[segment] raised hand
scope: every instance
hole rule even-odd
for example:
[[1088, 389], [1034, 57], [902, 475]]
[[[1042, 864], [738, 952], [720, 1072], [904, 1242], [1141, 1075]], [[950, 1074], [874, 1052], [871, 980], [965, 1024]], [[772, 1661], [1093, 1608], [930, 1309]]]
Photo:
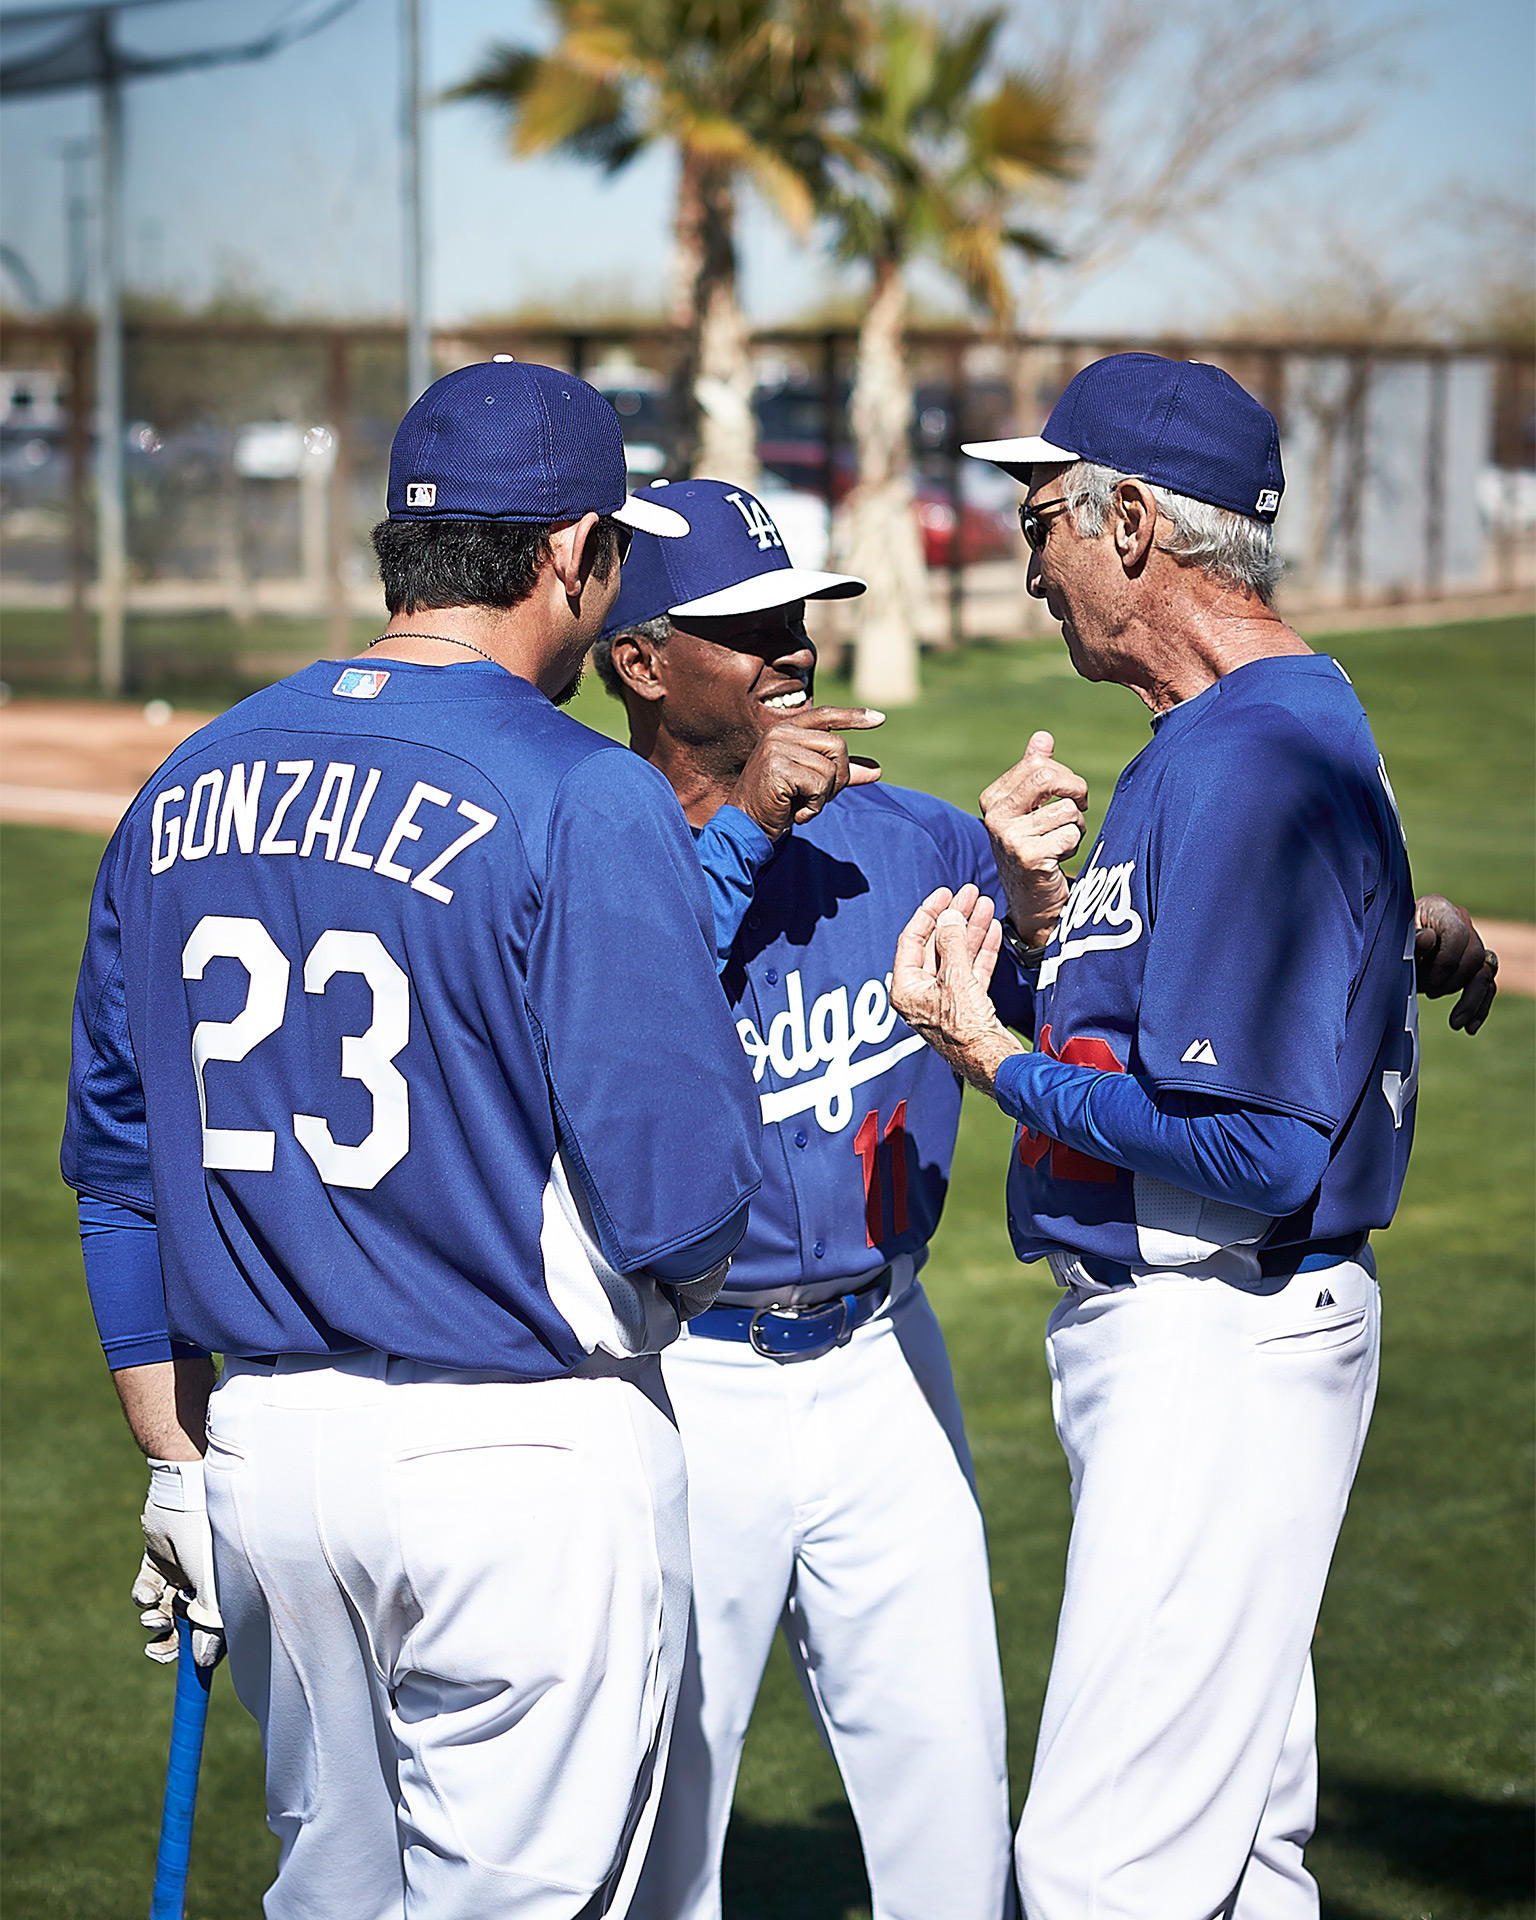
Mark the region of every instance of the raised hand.
[[1486, 1018], [1496, 994], [1497, 955], [1485, 947], [1468, 913], [1441, 895], [1425, 895], [1415, 902], [1415, 956], [1418, 991], [1433, 999], [1457, 992], [1460, 996], [1448, 1019], [1451, 1027], [1475, 1035]]
[[1054, 758], [1054, 738], [1049, 732], [1037, 731], [1031, 736], [1022, 759], [981, 794], [982, 817], [988, 829], [1013, 925], [1032, 945], [1045, 942], [1070, 890], [1070, 881], [1060, 870], [1060, 862], [1075, 853], [1082, 839], [1088, 790], [1087, 781]]
[[764, 734], [738, 778], [729, 801], [752, 818], [775, 841], [794, 823], [802, 824], [815, 816], [844, 786], [868, 784], [881, 778], [881, 768], [873, 762], [853, 759], [835, 729], [868, 729], [882, 725], [886, 716], [878, 710], [813, 707], [799, 711]]
[[928, 895], [898, 938], [890, 992], [891, 1004], [915, 1031], [973, 1085], [990, 1094], [1000, 1062], [1023, 1048], [998, 1018], [987, 992], [1002, 940], [992, 900], [968, 882], [957, 894], [944, 887]]

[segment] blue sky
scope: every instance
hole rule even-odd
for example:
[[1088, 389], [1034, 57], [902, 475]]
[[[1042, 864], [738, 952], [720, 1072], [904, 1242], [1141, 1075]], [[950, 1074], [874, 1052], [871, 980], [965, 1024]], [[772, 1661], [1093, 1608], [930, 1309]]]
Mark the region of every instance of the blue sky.
[[[266, 63], [140, 83], [130, 90], [126, 253], [131, 280], [201, 300], [222, 278], [264, 290], [283, 310], [383, 314], [399, 308], [396, 129], [398, 75], [397, 0], [361, 0], [338, 23]], [[1243, 191], [1206, 230], [1202, 248], [1154, 237], [1110, 273], [1070, 294], [1057, 320], [1089, 331], [1199, 324], [1314, 271], [1341, 234], [1353, 235], [1404, 271], [1437, 264], [1448, 240], [1421, 219], [1454, 186], [1529, 196], [1536, 171], [1536, 17], [1527, 0], [1465, 0], [1421, 9], [1398, 43], [1396, 77], [1360, 89], [1369, 128], [1346, 149], [1289, 165]], [[570, 161], [512, 161], [492, 113], [474, 105], [449, 105], [429, 115], [433, 312], [441, 324], [530, 300], [579, 302], [589, 296], [658, 302], [665, 286], [672, 166], [664, 151], [648, 155], [611, 183]], [[0, 115], [0, 238], [21, 253], [50, 297], [65, 284], [62, 142], [90, 134], [94, 108], [86, 96], [9, 101]], [[763, 208], [749, 203], [742, 222], [745, 302], [760, 321], [792, 317], [838, 284], [816, 243], [796, 244]], [[463, 76], [492, 38], [538, 41], [547, 31], [537, 0], [427, 0], [430, 84], [442, 87]], [[282, 0], [188, 0], [132, 14], [131, 43], [144, 49], [239, 39], [294, 10]], [[1333, 17], [1363, 23], [1384, 16], [1387, 0], [1334, 0]]]

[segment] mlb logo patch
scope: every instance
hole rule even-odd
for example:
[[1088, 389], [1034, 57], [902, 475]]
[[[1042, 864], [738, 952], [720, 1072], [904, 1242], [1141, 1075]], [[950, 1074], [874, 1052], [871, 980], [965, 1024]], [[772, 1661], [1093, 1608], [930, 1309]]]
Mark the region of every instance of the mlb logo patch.
[[435, 507], [437, 488], [435, 483], [412, 482], [406, 485], [406, 507], [430, 508]]
[[333, 694], [356, 699], [371, 699], [377, 697], [390, 676], [388, 670], [352, 668], [346, 668], [333, 686]]
[[1277, 511], [1280, 500], [1280, 495], [1278, 491], [1267, 489], [1260, 492], [1256, 504], [1255, 511], [1262, 513]]

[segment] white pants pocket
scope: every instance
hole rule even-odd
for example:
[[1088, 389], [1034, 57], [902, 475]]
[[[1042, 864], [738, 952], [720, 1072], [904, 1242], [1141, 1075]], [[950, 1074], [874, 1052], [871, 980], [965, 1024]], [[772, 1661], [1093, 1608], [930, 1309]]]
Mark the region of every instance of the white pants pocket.
[[1323, 1319], [1267, 1332], [1254, 1340], [1256, 1348], [1271, 1353], [1299, 1355], [1313, 1353], [1348, 1345], [1363, 1338], [1367, 1331], [1367, 1313], [1364, 1307]]

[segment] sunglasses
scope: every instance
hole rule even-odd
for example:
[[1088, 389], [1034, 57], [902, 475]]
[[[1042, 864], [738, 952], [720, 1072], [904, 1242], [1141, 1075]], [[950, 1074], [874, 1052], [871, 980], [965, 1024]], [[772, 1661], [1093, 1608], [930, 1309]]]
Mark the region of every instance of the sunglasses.
[[612, 528], [616, 537], [618, 564], [622, 567], [628, 556], [632, 544], [634, 529], [626, 523], [615, 520], [610, 517], [607, 522]]
[[1046, 502], [1040, 509], [1022, 503], [1018, 510], [1021, 533], [1031, 552], [1038, 553], [1043, 549], [1049, 534], [1050, 522], [1048, 516], [1067, 509], [1069, 503], [1063, 499]]

